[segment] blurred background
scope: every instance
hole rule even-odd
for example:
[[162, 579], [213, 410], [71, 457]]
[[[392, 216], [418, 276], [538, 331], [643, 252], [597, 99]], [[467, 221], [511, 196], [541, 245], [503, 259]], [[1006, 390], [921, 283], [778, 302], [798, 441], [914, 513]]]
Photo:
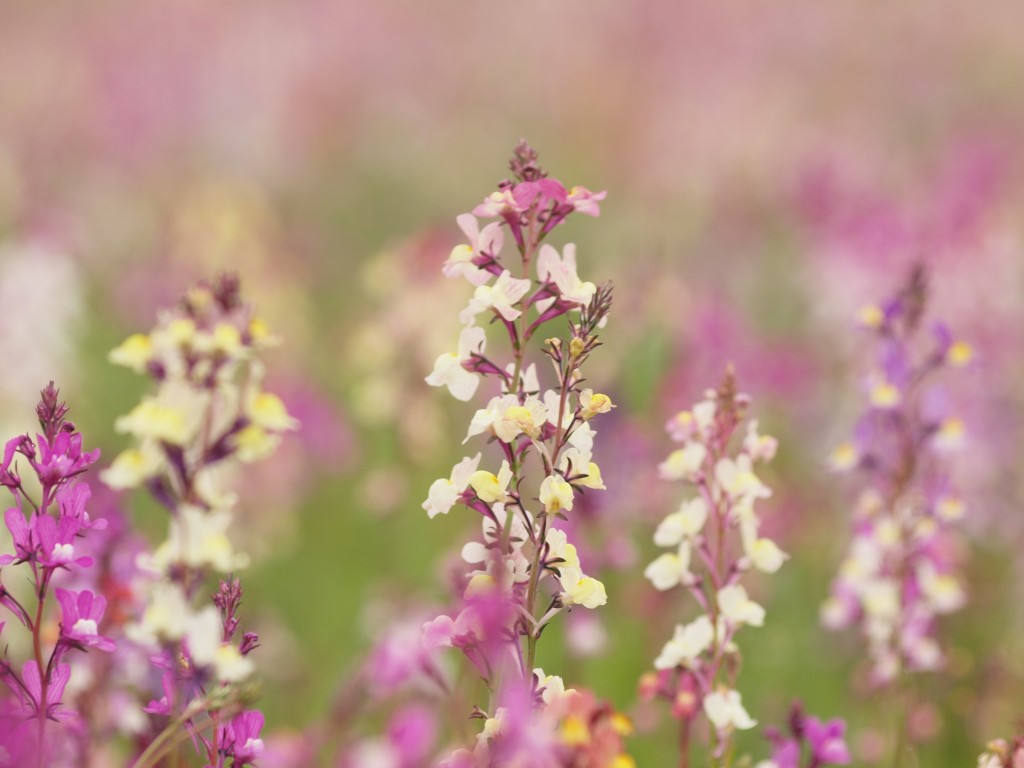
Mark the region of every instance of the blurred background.
[[[979, 361], [954, 384], [970, 440], [956, 470], [969, 510], [963, 560], [971, 601], [946, 623], [950, 672], [919, 681], [931, 704], [914, 713], [922, 765], [967, 765], [987, 739], [1012, 731], [1024, 687], [1020, 566], [1024, 359], [1024, 222], [1024, 4], [1010, 0], [971, 4], [926, 0], [874, 3], [565, 0], [552, 2], [178, 0], [171, 2], [5, 0], [0, 6], [0, 420], [5, 436], [30, 428], [36, 393], [50, 377], [59, 383], [88, 439], [110, 458], [127, 443], [111, 427], [142, 392], [143, 381], [104, 362], [107, 351], [198, 279], [227, 268], [240, 272], [246, 292], [286, 342], [269, 359], [269, 380], [305, 427], [245, 483], [239, 536], [255, 560], [245, 577], [247, 615], [262, 637], [263, 708], [273, 729], [298, 728], [324, 714], [338, 687], [388, 625], [440, 606], [453, 557], [479, 523], [462, 513], [429, 522], [420, 505], [432, 480], [449, 472], [473, 409], [422, 383], [435, 357], [454, 341], [468, 286], [442, 278], [439, 266], [461, 236], [454, 222], [506, 177], [509, 151], [522, 136], [536, 147], [547, 170], [567, 183], [609, 190], [600, 220], [572, 220], [556, 240], [578, 242], [581, 277], [616, 283], [616, 306], [589, 379], [621, 406], [598, 426], [597, 457], [610, 490], [584, 512], [581, 535], [610, 592], [606, 609], [570, 620], [559, 640], [542, 645], [541, 663], [633, 712], [639, 732], [631, 744], [640, 765], [657, 765], [675, 737], [657, 708], [636, 707], [636, 684], [677, 620], [694, 610], [684, 595], [656, 596], [639, 574], [653, 554], [653, 527], [678, 501], [678, 489], [655, 482], [657, 464], [670, 449], [661, 424], [713, 385], [732, 361], [764, 430], [781, 438], [780, 457], [766, 481], [776, 490], [763, 515], [793, 559], [756, 587], [768, 610], [768, 625], [745, 636], [744, 702], [763, 723], [780, 722], [794, 696], [816, 714], [848, 716], [858, 763], [878, 753], [880, 709], [865, 684], [857, 637], [826, 634], [816, 616], [845, 543], [854, 482], [827, 473], [824, 458], [855, 421], [867, 349], [852, 320], [858, 307], [890, 295], [916, 259], [930, 265], [935, 311], [976, 347]], [[161, 536], [165, 521], [140, 498], [127, 500], [144, 531]], [[763, 756], [767, 746], [752, 732], [743, 743]]]

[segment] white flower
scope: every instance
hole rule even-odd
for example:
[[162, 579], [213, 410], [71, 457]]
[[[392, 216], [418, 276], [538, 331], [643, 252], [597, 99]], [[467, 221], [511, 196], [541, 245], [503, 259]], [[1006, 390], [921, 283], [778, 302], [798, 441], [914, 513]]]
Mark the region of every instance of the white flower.
[[700, 532], [706, 521], [708, 513], [707, 503], [700, 496], [682, 503], [678, 511], [667, 516], [659, 525], [654, 536], [654, 542], [659, 546], [676, 546], [685, 538], [692, 538]]
[[761, 460], [767, 462], [772, 460], [776, 454], [778, 443], [774, 437], [758, 434], [758, 420], [754, 419], [748, 423], [746, 436], [743, 442], [743, 450], [755, 461]]
[[696, 442], [689, 442], [682, 448], [672, 452], [666, 460], [660, 464], [658, 468], [660, 478], [668, 480], [677, 480], [682, 479], [694, 481], [700, 472], [702, 465], [707, 454], [707, 449], [703, 444]]
[[771, 492], [753, 472], [751, 459], [748, 455], [742, 454], [734, 460], [730, 458], [719, 459], [715, 467], [715, 476], [719, 484], [726, 493], [734, 499], [744, 501], [751, 501], [758, 498], [766, 498], [771, 496]]
[[477, 287], [468, 305], [460, 314], [460, 321], [466, 325], [478, 314], [492, 309], [507, 321], [512, 322], [520, 316], [521, 311], [512, 306], [520, 301], [529, 289], [531, 284], [531, 280], [513, 278], [508, 270], [504, 270], [493, 285], [481, 285]]
[[565, 688], [563, 679], [559, 676], [553, 675], [545, 675], [543, 668], [534, 668], [534, 675], [539, 681], [540, 687], [542, 691], [542, 699], [544, 703], [550, 705], [565, 695], [574, 693], [574, 690]]
[[512, 442], [518, 434], [522, 433], [533, 439], [539, 438], [541, 429], [548, 419], [548, 414], [545, 405], [536, 397], [528, 396], [521, 406], [518, 401], [506, 408], [499, 420], [495, 421], [493, 428], [496, 435], [504, 442]]
[[708, 399], [699, 403], [692, 408], [692, 413], [697, 429], [703, 434], [709, 433], [713, 424], [717, 409], [717, 403], [712, 399]]
[[890, 621], [898, 616], [900, 609], [899, 589], [897, 584], [891, 580], [880, 578], [868, 580], [860, 585], [860, 595], [865, 613], [871, 618]]
[[475, 217], [470, 214], [461, 214], [456, 220], [459, 226], [470, 241], [468, 245], [460, 244], [453, 249], [442, 268], [443, 274], [448, 277], [464, 276], [473, 286], [478, 286], [486, 282], [490, 276], [488, 272], [477, 267], [472, 261], [475, 255], [485, 252], [493, 256], [499, 255], [503, 243], [504, 235], [500, 222], [489, 223], [481, 231]]
[[168, 538], [152, 555], [152, 566], [165, 575], [176, 563], [199, 569], [210, 568], [218, 572], [227, 573], [246, 566], [250, 560], [246, 555], [235, 553], [227, 532], [231, 522], [231, 513], [225, 509], [206, 511], [193, 505], [185, 504], [179, 508], [177, 516], [171, 521]]
[[689, 569], [691, 553], [689, 542], [685, 540], [680, 543], [677, 553], [664, 553], [648, 565], [644, 572], [644, 576], [651, 581], [656, 590], [665, 591], [678, 585], [689, 581], [691, 575]]
[[[467, 442], [473, 436], [490, 431], [493, 434], [497, 434], [494, 427], [503, 417], [508, 409], [519, 404], [516, 396], [512, 394], [507, 394], [500, 397], [492, 398], [485, 408], [477, 410], [471, 420], [467, 435], [463, 442]], [[510, 439], [518, 433], [518, 428], [516, 428]]]
[[771, 539], [764, 537], [759, 537], [757, 533], [757, 522], [753, 512], [749, 511], [746, 517], [741, 519], [740, 525], [741, 537], [745, 555], [750, 561], [754, 568], [765, 573], [776, 573], [789, 556], [778, 547]]
[[566, 533], [562, 530], [557, 528], [551, 528], [547, 530], [546, 541], [551, 559], [559, 559], [565, 562], [554, 566], [559, 568], [564, 567], [580, 568], [576, 547], [568, 542]]
[[661, 670], [672, 669], [680, 665], [689, 666], [706, 650], [711, 646], [714, 640], [714, 629], [709, 618], [705, 616], [701, 616], [687, 625], [677, 625], [672, 639], [668, 641], [654, 663], [655, 669]]
[[[588, 304], [596, 292], [595, 283], [581, 281], [577, 274], [577, 265], [575, 251], [575, 245], [570, 243], [564, 246], [564, 256], [560, 257], [556, 249], [546, 244], [541, 247], [537, 262], [538, 275], [541, 281], [553, 282], [557, 288], [562, 299], [568, 302], [582, 306]], [[542, 312], [551, 301], [539, 302], [538, 309]]]
[[174, 641], [183, 637], [187, 628], [186, 620], [189, 614], [188, 602], [181, 587], [173, 583], [161, 581], [152, 584], [148, 590], [147, 601], [141, 620], [138, 624], [130, 624], [125, 632], [133, 642], [148, 646], [156, 645], [160, 641]]
[[247, 401], [245, 411], [250, 421], [254, 424], [266, 430], [281, 432], [296, 430], [300, 425], [297, 419], [288, 414], [286, 407], [279, 396], [267, 392], [260, 392], [250, 396]]
[[160, 472], [164, 466], [164, 457], [155, 441], [145, 439], [137, 449], [127, 449], [117, 456], [109, 467], [100, 473], [101, 478], [111, 489], [118, 490], [137, 487], [147, 480]]
[[453, 468], [450, 479], [439, 478], [430, 487], [427, 500], [423, 502], [422, 507], [431, 519], [439, 514], [447, 514], [468, 486], [470, 477], [476, 472], [482, 455], [478, 453], [475, 457], [465, 457]]
[[592, 609], [605, 604], [607, 597], [604, 585], [599, 581], [586, 575], [582, 572], [576, 549], [573, 545], [568, 543], [565, 531], [553, 528], [548, 530], [546, 539], [549, 549], [550, 560], [559, 559], [564, 562], [552, 564], [558, 569], [558, 579], [562, 586], [562, 602], [567, 605], [577, 604]]
[[745, 548], [745, 552], [755, 569], [765, 573], [775, 573], [790, 556], [784, 552], [770, 539], [762, 537], [754, 540]]
[[504, 460], [497, 476], [484, 470], [477, 470], [468, 477], [468, 485], [472, 487], [480, 499], [486, 503], [504, 502], [508, 500], [507, 488], [512, 478], [512, 472], [507, 460]]
[[934, 611], [941, 614], [953, 612], [962, 607], [966, 600], [963, 588], [953, 574], [945, 573], [938, 573], [930, 563], [925, 562], [918, 568], [917, 575], [919, 584], [924, 597]]
[[190, 618], [187, 623], [186, 637], [190, 656], [197, 666], [212, 669], [217, 680], [225, 682], [238, 682], [248, 677], [254, 670], [254, 663], [238, 651], [232, 644], [222, 642], [222, 620], [216, 607], [209, 606]]
[[435, 387], [446, 386], [453, 397], [464, 402], [472, 398], [478, 388], [479, 376], [463, 367], [463, 363], [471, 359], [473, 353], [482, 353], [485, 347], [486, 339], [485, 329], [470, 325], [461, 330], [456, 353], [443, 353], [436, 359], [433, 370], [425, 379], [428, 384]]
[[588, 420], [592, 418], [596, 415], [606, 413], [616, 407], [612, 402], [608, 396], [601, 393], [595, 393], [589, 388], [585, 388], [579, 395], [580, 415], [584, 420]]
[[563, 587], [562, 600], [565, 605], [580, 605], [586, 608], [591, 609], [604, 605], [607, 601], [606, 589], [601, 581], [585, 575], [578, 568], [562, 567], [559, 571], [559, 580]]
[[854, 444], [849, 442], [844, 442], [833, 449], [827, 461], [828, 467], [835, 472], [845, 472], [855, 467], [860, 460], [860, 456]]
[[742, 705], [740, 694], [734, 690], [722, 688], [704, 697], [704, 710], [711, 723], [719, 730], [724, 730], [731, 727], [741, 730], [749, 729], [756, 726], [756, 722], [751, 718]]
[[954, 452], [962, 448], [966, 442], [965, 438], [966, 430], [963, 420], [957, 417], [950, 417], [943, 420], [933, 439], [933, 443], [937, 451], [948, 453]]
[[732, 585], [721, 588], [717, 594], [717, 602], [722, 615], [726, 620], [735, 625], [744, 624], [752, 626], [762, 626], [765, 618], [765, 612], [764, 608], [749, 598], [745, 589], [739, 585]]
[[548, 514], [553, 514], [561, 510], [571, 511], [573, 507], [574, 497], [572, 486], [559, 475], [548, 475], [541, 483], [539, 494], [539, 499]]

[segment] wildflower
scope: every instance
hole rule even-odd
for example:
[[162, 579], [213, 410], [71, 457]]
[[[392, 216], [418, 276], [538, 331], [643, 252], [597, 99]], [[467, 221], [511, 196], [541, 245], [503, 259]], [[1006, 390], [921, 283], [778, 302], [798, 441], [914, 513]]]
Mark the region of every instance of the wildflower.
[[460, 228], [469, 240], [469, 244], [455, 245], [441, 271], [448, 277], [462, 276], [474, 286], [479, 286], [486, 282], [490, 276], [488, 272], [480, 268], [474, 261], [480, 257], [485, 257], [491, 260], [496, 259], [500, 253], [504, 238], [503, 231], [498, 223], [487, 224], [481, 231], [475, 217], [469, 214], [461, 214], [456, 220]]
[[938, 626], [934, 616], [959, 609], [966, 599], [949, 557], [950, 548], [938, 542], [948, 541], [950, 524], [963, 516], [963, 503], [953, 490], [946, 455], [964, 445], [966, 428], [959, 416], [937, 419], [930, 404], [941, 400], [935, 379], [944, 364], [953, 367], [970, 360], [970, 346], [957, 346], [945, 325], [936, 324], [929, 349], [924, 349], [918, 334], [928, 301], [924, 271], [917, 267], [897, 296], [883, 305], [886, 331], [879, 336], [878, 355], [865, 410], [855, 428], [855, 443], [832, 464], [839, 468], [861, 468], [865, 482], [854, 509], [854, 535], [833, 584], [832, 595], [821, 610], [822, 622], [834, 630], [860, 621], [872, 667], [872, 678], [877, 684], [900, 678], [901, 669], [930, 669], [940, 666], [944, 657], [934, 635]]
[[479, 498], [487, 504], [508, 501], [507, 489], [512, 477], [511, 469], [507, 461], [503, 461], [498, 475], [482, 470], [475, 471], [468, 477], [468, 485], [473, 488]]
[[657, 590], [664, 591], [688, 582], [692, 577], [689, 570], [691, 554], [691, 548], [688, 541], [684, 540], [679, 544], [677, 552], [671, 553], [664, 553], [654, 560], [644, 571], [644, 576], [649, 579]]
[[474, 458], [466, 457], [454, 467], [449, 479], [438, 479], [430, 487], [427, 500], [421, 505], [431, 519], [439, 514], [447, 514], [455, 504], [460, 496], [469, 485], [470, 478], [476, 472], [482, 455], [478, 453]]
[[606, 395], [594, 392], [588, 388], [582, 391], [579, 396], [580, 409], [580, 414], [581, 418], [588, 420], [599, 414], [608, 413], [611, 409], [615, 407], [610, 398]]
[[93, 647], [106, 652], [112, 652], [115, 648], [115, 642], [98, 634], [98, 629], [106, 608], [107, 601], [102, 595], [98, 595], [89, 590], [74, 592], [58, 588], [55, 593], [62, 610], [61, 627], [62, 637], [77, 645]]
[[542, 481], [540, 489], [540, 500], [548, 514], [554, 514], [562, 510], [570, 511], [573, 509], [574, 495], [571, 485], [559, 476], [555, 475], [549, 475]]
[[490, 309], [494, 310], [500, 317], [509, 322], [516, 320], [522, 312], [514, 307], [530, 288], [530, 280], [513, 278], [508, 270], [504, 270], [492, 286], [485, 284], [478, 286], [468, 306], [460, 314], [460, 323], [469, 324], [475, 316]]
[[557, 251], [549, 245], [543, 245], [538, 256], [537, 267], [540, 280], [555, 284], [560, 299], [571, 304], [580, 306], [588, 304], [595, 294], [597, 289], [593, 283], [581, 281], [577, 274], [575, 245], [567, 244], [564, 249], [564, 255], [560, 257]]
[[425, 381], [432, 386], [446, 386], [454, 398], [465, 402], [472, 398], [479, 384], [479, 377], [466, 369], [465, 365], [475, 353], [482, 353], [485, 347], [486, 335], [483, 329], [469, 324], [460, 334], [457, 352], [443, 354], [437, 358], [432, 372]]
[[188, 619], [185, 634], [185, 638], [190, 656], [197, 667], [208, 669], [216, 680], [229, 683], [241, 681], [250, 676], [254, 670], [254, 661], [243, 656], [237, 648], [230, 643], [222, 641], [222, 625], [220, 616], [214, 607], [209, 606]]
[[707, 454], [707, 449], [702, 443], [691, 442], [681, 449], [676, 450], [663, 462], [658, 467], [659, 475], [662, 479], [669, 480], [687, 479], [691, 481], [695, 480]]
[[705, 697], [703, 707], [706, 714], [711, 723], [719, 730], [735, 729], [744, 730], [755, 727], [757, 723], [751, 718], [742, 705], [740, 694], [736, 691], [728, 689], [723, 687]]
[[[757, 421], [752, 420], [740, 431], [750, 399], [737, 391], [731, 369], [718, 389], [706, 391], [704, 399], [671, 419], [667, 426], [671, 439], [684, 442], [658, 469], [662, 477], [694, 485], [698, 495], [685, 500], [659, 524], [653, 536], [656, 546], [676, 548], [657, 557], [644, 572], [657, 590], [666, 590], [682, 584], [693, 596], [703, 612], [688, 623], [677, 624], [674, 633], [653, 662], [661, 676], [653, 693], [672, 702], [672, 711], [685, 729], [702, 711], [717, 732], [712, 755], [714, 764], [729, 752], [733, 730], [751, 728], [756, 724], [743, 707], [739, 692], [722, 684], [726, 669], [734, 670], [740, 651], [733, 638], [744, 625], [763, 626], [766, 609], [750, 599], [739, 578], [753, 567], [768, 574], [777, 571], [788, 557], [773, 541], [759, 534], [760, 519], [755, 509], [757, 502], [771, 496], [771, 491], [754, 472], [753, 463], [772, 461], [778, 449], [775, 439], [759, 434]], [[730, 540], [738, 527], [741, 550]], [[729, 686], [734, 685], [735, 673], [731, 671]]]
[[697, 535], [703, 528], [708, 516], [708, 507], [703, 498], [698, 497], [681, 503], [679, 510], [667, 516], [659, 525], [654, 535], [654, 543], [659, 546], [670, 547], [678, 545], [684, 538], [691, 539]]
[[728, 621], [734, 624], [747, 624], [753, 626], [763, 626], [765, 611], [763, 607], [749, 599], [745, 589], [739, 585], [730, 585], [719, 590], [717, 594], [717, 601], [723, 617]]
[[672, 638], [664, 647], [654, 663], [655, 670], [673, 669], [678, 666], [690, 666], [707, 650], [711, 647], [714, 640], [715, 631], [710, 620], [707, 616], [700, 616], [687, 625], [677, 624]]

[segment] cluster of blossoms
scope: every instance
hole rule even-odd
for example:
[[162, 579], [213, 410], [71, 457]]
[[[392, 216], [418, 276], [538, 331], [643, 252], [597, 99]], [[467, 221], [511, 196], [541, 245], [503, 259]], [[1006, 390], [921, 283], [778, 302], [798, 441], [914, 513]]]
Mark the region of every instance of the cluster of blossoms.
[[741, 657], [733, 638], [741, 627], [763, 625], [765, 609], [751, 599], [740, 580], [751, 569], [774, 574], [788, 557], [772, 540], [762, 535], [754, 503], [772, 494], [754, 472], [754, 463], [771, 461], [778, 447], [774, 438], [759, 434], [757, 420], [746, 421], [746, 429], [740, 433], [751, 398], [737, 391], [731, 370], [717, 390], [708, 390], [703, 401], [671, 418], [667, 426], [672, 439], [683, 444], [658, 467], [662, 479], [685, 482], [697, 492], [660, 523], [653, 538], [656, 545], [672, 549], [651, 562], [644, 574], [659, 592], [682, 586], [690, 591], [703, 613], [688, 624], [679, 624], [654, 662], [656, 672], [646, 674], [640, 686], [645, 697], [663, 697], [672, 702], [672, 714], [681, 720], [683, 754], [689, 749], [691, 727], [702, 710], [712, 726], [715, 737], [713, 761], [727, 760], [733, 730], [753, 728], [756, 724], [744, 707], [735, 685]]
[[[9, 577], [0, 583], [0, 604], [30, 635], [31, 653], [18, 670], [10, 655], [10, 637], [4, 637], [4, 649], [0, 657], [0, 680], [6, 685], [6, 695], [0, 691], [0, 766], [50, 765], [75, 750], [78, 713], [64, 706], [65, 691], [72, 677], [69, 652], [94, 650], [110, 654], [116, 644], [101, 631], [108, 601], [90, 589], [72, 590], [55, 585], [77, 581], [81, 571], [94, 565], [93, 557], [81, 554], [82, 540], [91, 531], [105, 528], [105, 520], [92, 520], [85, 507], [90, 497], [90, 487], [79, 478], [99, 458], [99, 451], [84, 452], [82, 436], [66, 418], [67, 410], [52, 382], [42, 392], [37, 411], [41, 432], [33, 438], [26, 434], [7, 441], [0, 470], [0, 484], [13, 496], [14, 506], [5, 511], [4, 520], [14, 545], [14, 553], [0, 556], [0, 567], [15, 566], [14, 573], [27, 577], [32, 586], [31, 595], [22, 598], [7, 588], [13, 585]], [[32, 469], [28, 490], [20, 473], [19, 458]], [[50, 613], [59, 606], [59, 630], [54, 634]], [[0, 620], [0, 633], [7, 623]]]
[[855, 427], [853, 440], [835, 449], [830, 462], [836, 471], [860, 470], [866, 481], [854, 507], [854, 536], [829, 598], [822, 607], [822, 620], [828, 628], [839, 629], [859, 622], [867, 639], [873, 679], [880, 684], [893, 681], [905, 672], [941, 668], [944, 656], [936, 639], [937, 617], [959, 609], [965, 602], [965, 592], [954, 571], [951, 550], [954, 524], [964, 516], [964, 505], [953, 485], [948, 465], [950, 457], [965, 444], [963, 420], [950, 412], [947, 399], [935, 379], [944, 369], [963, 367], [972, 360], [971, 346], [955, 339], [945, 324], [933, 324], [930, 337], [921, 333], [928, 295], [924, 270], [918, 267], [895, 297], [880, 306], [870, 306], [861, 311], [861, 324], [877, 338], [878, 361], [868, 378], [868, 407]]
[[[818, 717], [806, 716], [800, 704], [796, 703], [792, 706], [788, 722], [788, 735], [783, 734], [776, 728], [767, 728], [765, 734], [774, 747], [771, 759], [758, 763], [757, 768], [818, 768], [831, 765], [848, 765], [851, 761], [851, 756], [845, 740], [846, 723], [838, 717], [823, 723]], [[805, 767], [803, 761], [806, 755]]]
[[[458, 400], [470, 401], [485, 378], [496, 382], [498, 391], [472, 418], [466, 439], [483, 436], [500, 448], [502, 461], [495, 471], [481, 468], [482, 452], [461, 460], [449, 476], [433, 483], [423, 507], [430, 517], [447, 513], [458, 503], [482, 517], [482, 537], [463, 546], [462, 557], [470, 567], [455, 616], [443, 615], [424, 625], [423, 640], [432, 647], [451, 646], [461, 649], [491, 691], [491, 711], [477, 710], [486, 723], [473, 752], [459, 750], [449, 759], [452, 766], [497, 764], [494, 753], [515, 749], [519, 757], [503, 755], [501, 765], [572, 765], [558, 730], [572, 715], [572, 707], [553, 709], [554, 694], [564, 690], [560, 679], [535, 668], [537, 642], [548, 623], [565, 608], [597, 608], [608, 600], [603, 583], [585, 573], [576, 549], [555, 522], [572, 512], [578, 493], [604, 489], [600, 468], [591, 460], [595, 435], [591, 420], [614, 407], [609, 397], [582, 386], [582, 366], [599, 343], [597, 333], [610, 311], [612, 289], [579, 279], [574, 245], [566, 245], [561, 254], [542, 240], [573, 211], [595, 216], [604, 193], [594, 194], [581, 187], [568, 190], [538, 167], [536, 153], [524, 143], [518, 146], [511, 164], [514, 180], [506, 181], [472, 212], [456, 219], [470, 242], [453, 249], [443, 268], [445, 275], [465, 278], [475, 290], [460, 319], [464, 325], [455, 352], [439, 356], [427, 383], [446, 387]], [[567, 337], [549, 336], [542, 347], [554, 374], [553, 387], [543, 388], [536, 363], [528, 360], [528, 345], [546, 323], [565, 316]], [[513, 358], [505, 364], [486, 353], [486, 331], [475, 323], [482, 316], [505, 329]], [[630, 764], [617, 740], [608, 754], [621, 765]], [[512, 264], [501, 254], [508, 234], [516, 245]], [[500, 219], [480, 228], [476, 217]]]
[[1010, 743], [1003, 739], [995, 739], [987, 745], [986, 751], [979, 756], [976, 768], [1024, 768], [1024, 737], [1017, 736]]
[[134, 436], [137, 445], [120, 454], [101, 476], [109, 486], [120, 490], [144, 485], [171, 515], [168, 539], [139, 562], [150, 577], [141, 618], [127, 629], [130, 640], [150, 650], [153, 662], [161, 672], [164, 695], [147, 706], [156, 730], [136, 765], [153, 765], [176, 746], [177, 734], [183, 727], [209, 765], [219, 768], [230, 758], [235, 766], [249, 765], [260, 756], [262, 715], [243, 710], [254, 665], [248, 654], [259, 644], [255, 633], [240, 633], [237, 612], [243, 592], [236, 578], [222, 579], [212, 604], [196, 607], [211, 574], [228, 574], [245, 565], [248, 558], [235, 551], [228, 534], [236, 498], [225, 486], [237, 464], [257, 461], [272, 454], [283, 433], [298, 427], [279, 398], [261, 389], [263, 370], [259, 352], [274, 340], [242, 299], [237, 279], [226, 275], [211, 285], [200, 284], [190, 291], [175, 310], [164, 313], [150, 335], [135, 334], [110, 353], [110, 360], [151, 376], [157, 390], [116, 422], [116, 429]]

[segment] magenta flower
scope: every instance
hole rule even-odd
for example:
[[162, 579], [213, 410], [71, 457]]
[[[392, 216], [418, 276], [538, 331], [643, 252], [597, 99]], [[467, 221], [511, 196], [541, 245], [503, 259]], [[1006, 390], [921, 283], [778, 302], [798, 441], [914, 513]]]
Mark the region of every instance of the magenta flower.
[[5, 522], [15, 547], [15, 555], [6, 555], [0, 556], [0, 566], [28, 561], [34, 557], [37, 547], [34, 530], [26, 521], [23, 513], [19, 509], [11, 508], [4, 513]]
[[388, 726], [388, 739], [401, 756], [404, 765], [413, 766], [420, 765], [434, 747], [438, 726], [436, 718], [430, 710], [421, 705], [409, 705], [395, 712]]
[[60, 518], [68, 517], [78, 520], [81, 531], [91, 529], [102, 530], [106, 528], [108, 522], [104, 519], [92, 520], [85, 508], [92, 494], [90, 486], [84, 482], [64, 485], [57, 491], [56, 498], [60, 511]]
[[29, 440], [28, 435], [20, 435], [7, 441], [5, 446], [2, 464], [0, 464], [0, 484], [12, 488], [20, 486], [20, 478], [11, 469], [11, 464], [15, 454], [24, 442]]
[[143, 711], [151, 714], [170, 715], [172, 710], [172, 704], [174, 700], [175, 690], [175, 678], [172, 672], [165, 671], [162, 677], [162, 687], [164, 695], [159, 700], [153, 699], [143, 708]]
[[24, 713], [32, 717], [45, 717], [50, 720], [59, 721], [70, 719], [76, 716], [73, 712], [59, 709], [65, 688], [70, 678], [72, 668], [67, 664], [59, 664], [49, 677], [46, 695], [45, 708], [42, 702], [42, 685], [39, 667], [33, 659], [24, 663], [22, 674], [22, 679], [24, 686], [22, 693], [28, 711]]
[[93, 558], [86, 556], [75, 557], [74, 540], [81, 527], [80, 521], [72, 517], [63, 517], [58, 521], [48, 515], [39, 515], [32, 520], [39, 549], [38, 562], [46, 568], [66, 568], [72, 564], [84, 567], [92, 566]]
[[115, 650], [115, 643], [110, 639], [99, 634], [98, 629], [106, 608], [107, 600], [101, 595], [97, 595], [88, 590], [77, 592], [56, 588], [56, 596], [62, 609], [61, 635], [72, 644], [81, 647], [90, 646], [106, 652]]
[[264, 744], [260, 736], [264, 723], [264, 717], [260, 711], [252, 710], [237, 715], [224, 729], [224, 745], [226, 753], [234, 758], [233, 766], [239, 767], [252, 764], [263, 755]]
[[804, 731], [813, 756], [812, 765], [818, 766], [829, 765], [845, 765], [851, 763], [851, 757], [845, 741], [845, 722], [840, 718], [835, 718], [824, 723], [816, 717], [810, 716], [804, 721]]
[[[50, 441], [43, 435], [37, 435], [39, 458], [29, 456], [30, 462], [43, 484], [54, 485], [64, 482], [82, 473], [99, 458], [100, 453], [99, 449], [83, 453], [82, 448], [82, 435], [78, 433], [70, 433], [66, 430], [74, 426], [67, 422], [62, 430]], [[23, 443], [23, 448], [31, 443]]]

